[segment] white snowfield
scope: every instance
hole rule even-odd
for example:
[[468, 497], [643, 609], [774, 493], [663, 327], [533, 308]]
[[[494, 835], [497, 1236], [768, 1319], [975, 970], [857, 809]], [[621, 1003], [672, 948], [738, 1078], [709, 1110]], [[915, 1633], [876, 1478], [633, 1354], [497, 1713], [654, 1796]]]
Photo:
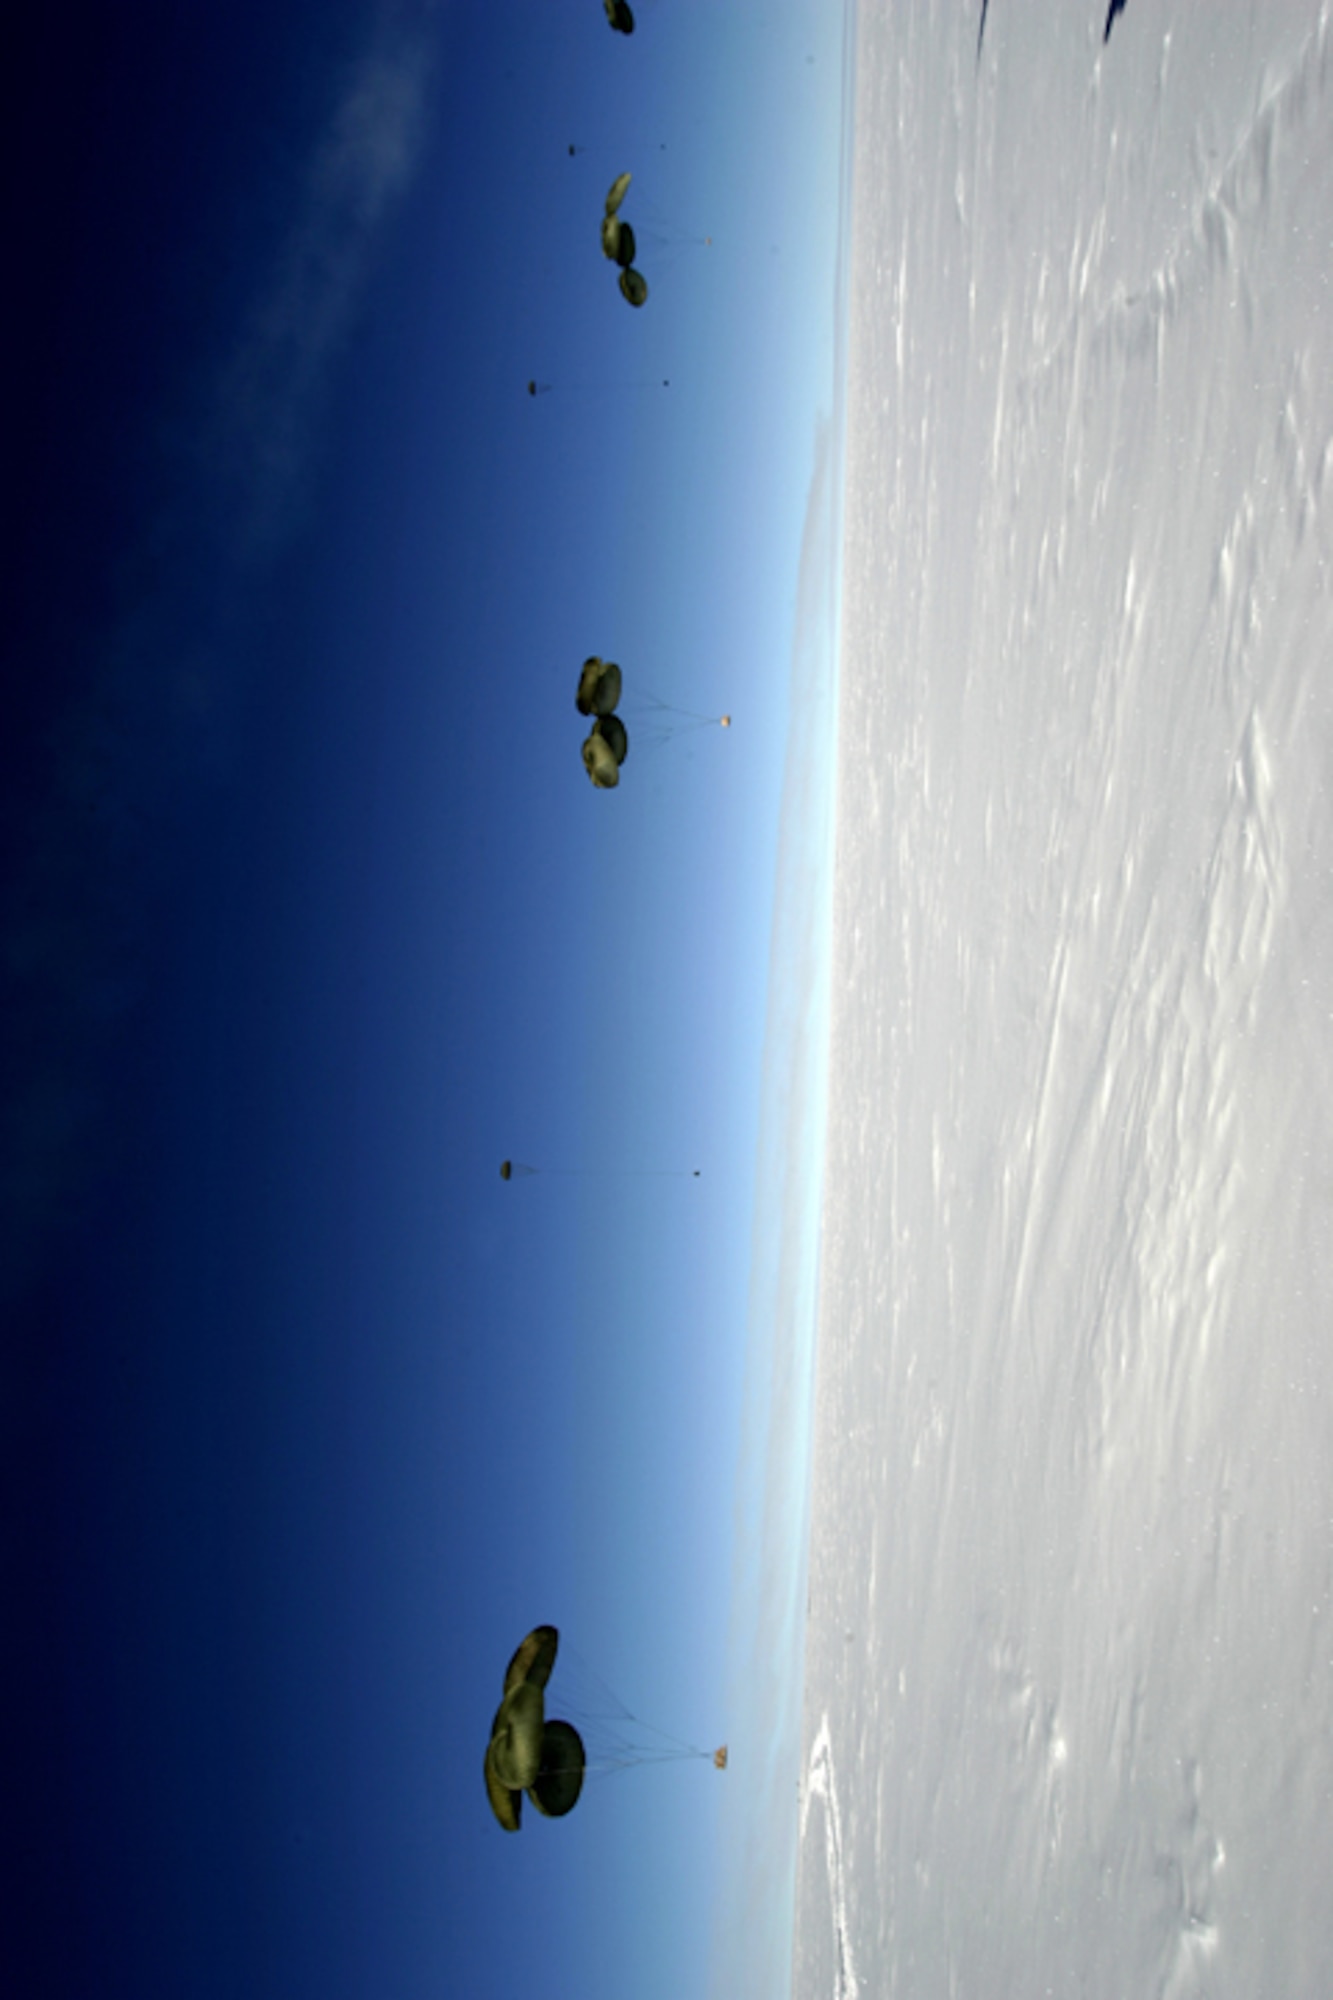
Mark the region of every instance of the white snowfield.
[[991, 0], [979, 61], [976, 10], [944, 0], [860, 0], [831, 1062], [794, 1989], [801, 1996], [1310, 2000], [1333, 1994], [1333, 9], [1305, 0], [1128, 0], [1103, 44], [1107, 0]]

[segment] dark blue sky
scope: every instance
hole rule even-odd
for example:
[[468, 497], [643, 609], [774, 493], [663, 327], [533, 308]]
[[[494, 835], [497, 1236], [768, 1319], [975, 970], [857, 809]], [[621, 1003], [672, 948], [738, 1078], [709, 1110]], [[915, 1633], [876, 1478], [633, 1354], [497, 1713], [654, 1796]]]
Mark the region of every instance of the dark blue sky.
[[[633, 42], [610, 35], [595, 0], [503, 8], [300, 4], [40, 13], [19, 28], [3, 182], [10, 271], [0, 913], [4, 999], [0, 1288], [4, 1336], [8, 1962], [27, 1994], [500, 1993], [557, 1947], [578, 1989], [678, 1993], [707, 1966], [717, 1778], [703, 1763], [616, 1776], [565, 1821], [506, 1840], [486, 1812], [480, 1761], [506, 1658], [531, 1623], [552, 1619], [639, 1713], [706, 1747], [727, 1733], [725, 1652], [760, 1065], [797, 570], [819, 410], [830, 408], [841, 25], [816, 6], [644, 6]], [[573, 689], [585, 652], [619, 658], [629, 684], [735, 725], [632, 750], [619, 793], [596, 796], [582, 774]], [[630, 167], [651, 301], [631, 314], [595, 246], [604, 188]], [[505, 1153], [551, 1167], [702, 1168], [702, 1179], [497, 1177]]]

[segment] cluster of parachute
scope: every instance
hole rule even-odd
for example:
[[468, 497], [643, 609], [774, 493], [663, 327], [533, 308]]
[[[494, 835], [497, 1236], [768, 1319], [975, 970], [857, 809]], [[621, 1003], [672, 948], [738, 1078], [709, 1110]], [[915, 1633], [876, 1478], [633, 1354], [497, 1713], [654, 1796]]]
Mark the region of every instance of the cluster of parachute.
[[613, 789], [618, 785], [620, 769], [628, 753], [629, 739], [624, 723], [615, 712], [623, 693], [623, 678], [620, 666], [591, 655], [581, 669], [576, 702], [580, 715], [595, 717], [592, 727], [582, 747], [583, 764], [595, 789]]
[[[546, 1715], [546, 1694], [560, 1642], [556, 1626], [540, 1624], [524, 1638], [509, 1661], [484, 1757], [485, 1788], [494, 1817], [506, 1833], [520, 1830], [524, 1795], [544, 1818], [563, 1818], [578, 1804], [591, 1763], [584, 1734], [572, 1721]], [[581, 754], [591, 782], [598, 789], [615, 789], [629, 746], [628, 732], [617, 711], [624, 690], [620, 666], [591, 655], [581, 669], [576, 700], [580, 714], [594, 718]], [[619, 268], [620, 292], [631, 306], [641, 307], [649, 294], [646, 282], [634, 266], [636, 247], [633, 229], [619, 212], [632, 178], [628, 172], [618, 177], [607, 194], [600, 243], [605, 257]], [[710, 1756], [715, 1769], [726, 1769], [728, 1756], [725, 1744], [709, 1754], [675, 1742], [654, 1730], [636, 1743], [622, 1726], [636, 1719], [617, 1705], [606, 1768], [676, 1756]], [[634, 31], [634, 17], [626, 0], [602, 0], [611, 29], [626, 35]], [[499, 1170], [504, 1181], [536, 1170], [506, 1159]], [[527, 384], [530, 396], [540, 392], [535, 379]], [[650, 700], [655, 708], [666, 713], [666, 705]]]
[[545, 1817], [562, 1817], [572, 1809], [581, 1794], [587, 1761], [581, 1736], [571, 1723], [546, 1718], [544, 1694], [555, 1660], [559, 1634], [554, 1626], [538, 1626], [520, 1644], [507, 1667], [501, 1703], [494, 1719], [484, 1765], [487, 1794], [495, 1817], [505, 1831], [519, 1831], [523, 1793]]
[[[582, 1733], [572, 1722], [547, 1716], [545, 1693], [555, 1662], [559, 1641], [558, 1628], [543, 1624], [533, 1629], [514, 1652], [505, 1674], [501, 1701], [493, 1721], [484, 1759], [484, 1776], [488, 1800], [497, 1822], [507, 1833], [520, 1830], [524, 1794], [543, 1817], [562, 1818], [578, 1803], [591, 1762]], [[607, 1769], [668, 1758], [710, 1756], [715, 1769], [726, 1769], [728, 1756], [725, 1744], [709, 1754], [667, 1739], [632, 1744], [622, 1734], [605, 1762]], [[624, 1720], [633, 1722], [627, 1711], [619, 1710]]]
[[[629, 733], [621, 716], [617, 712], [625, 688], [621, 667], [598, 656], [588, 656], [581, 669], [575, 704], [580, 714], [593, 717], [592, 727], [582, 746], [583, 764], [596, 789], [613, 789], [619, 785], [620, 770], [629, 752]], [[731, 715], [712, 716], [678, 708], [641, 689], [636, 699], [636, 728], [642, 723], [652, 740], [659, 741], [711, 725], [730, 729]]]
[[604, 257], [619, 267], [619, 289], [626, 302], [636, 308], [642, 307], [648, 296], [648, 285], [641, 273], [633, 267], [637, 245], [632, 225], [621, 219], [619, 212], [633, 176], [625, 171], [614, 181], [606, 197], [604, 214], [601, 224], [601, 246]]

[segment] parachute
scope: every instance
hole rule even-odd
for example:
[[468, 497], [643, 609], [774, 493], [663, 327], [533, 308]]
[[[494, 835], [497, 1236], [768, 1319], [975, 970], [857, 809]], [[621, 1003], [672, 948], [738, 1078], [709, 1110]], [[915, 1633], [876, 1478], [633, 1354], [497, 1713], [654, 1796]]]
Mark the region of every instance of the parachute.
[[562, 1817], [572, 1809], [581, 1793], [585, 1764], [582, 1739], [570, 1723], [545, 1718], [545, 1691], [558, 1649], [558, 1632], [554, 1626], [538, 1626], [524, 1639], [510, 1661], [504, 1680], [503, 1698], [493, 1722], [484, 1762], [484, 1774], [488, 1798], [497, 1821], [506, 1832], [520, 1830], [522, 1797], [525, 1792], [544, 1817]]
[[603, 0], [605, 14], [611, 28], [628, 36], [634, 32], [635, 23], [631, 9], [626, 0]]
[[621, 1770], [642, 1763], [708, 1758], [719, 1771], [727, 1767], [727, 1746], [706, 1752], [641, 1722], [576, 1655], [571, 1671], [561, 1672], [568, 1685], [560, 1704], [580, 1714], [580, 1724], [546, 1716], [546, 1695], [560, 1641], [557, 1627], [545, 1625], [536, 1628], [521, 1642], [506, 1670], [501, 1703], [494, 1718], [484, 1761], [486, 1793], [497, 1822], [506, 1832], [520, 1831], [523, 1794], [547, 1818], [561, 1818], [577, 1805], [587, 1776]]
[[563, 1177], [603, 1177], [608, 1175], [615, 1178], [660, 1177], [683, 1178], [701, 1178], [701, 1170], [622, 1168], [609, 1167], [571, 1168], [566, 1167], [540, 1168], [506, 1159], [500, 1165], [500, 1177], [505, 1183], [515, 1178], [527, 1178], [542, 1173]]
[[610, 716], [619, 704], [623, 688], [623, 677], [618, 664], [606, 662], [596, 656], [590, 656], [583, 664], [575, 704], [582, 715]]
[[[625, 691], [623, 674], [618, 664], [590, 655], [581, 667], [575, 702], [579, 713], [596, 717], [582, 748], [582, 758], [592, 784], [598, 789], [613, 789], [619, 785], [619, 774], [629, 750], [629, 733], [619, 713]], [[672, 705], [642, 687], [630, 695], [629, 706], [637, 731], [642, 731], [651, 743], [659, 743], [703, 727], [731, 728], [731, 715], [709, 715]]]
[[531, 398], [548, 395], [554, 390], [595, 401], [600, 405], [605, 403], [609, 395], [626, 394], [670, 389], [670, 378], [629, 377], [617, 379], [602, 376], [594, 380], [564, 380], [559, 383], [546, 382], [530, 379], [526, 385], [526, 391]]
[[632, 269], [636, 250], [634, 231], [629, 223], [621, 220], [619, 213], [633, 176], [626, 172], [618, 176], [607, 193], [600, 229], [601, 246], [604, 257], [620, 267], [620, 287], [622, 294], [632, 306], [642, 306], [648, 295], [648, 287], [641, 274]]
[[618, 786], [620, 768], [628, 754], [629, 744], [628, 733], [618, 715], [599, 715], [582, 747], [583, 761], [594, 788], [611, 789]]
[[632, 265], [636, 252], [636, 242], [632, 227], [615, 216], [609, 215], [603, 218], [601, 229], [601, 243], [604, 256], [624, 269]]

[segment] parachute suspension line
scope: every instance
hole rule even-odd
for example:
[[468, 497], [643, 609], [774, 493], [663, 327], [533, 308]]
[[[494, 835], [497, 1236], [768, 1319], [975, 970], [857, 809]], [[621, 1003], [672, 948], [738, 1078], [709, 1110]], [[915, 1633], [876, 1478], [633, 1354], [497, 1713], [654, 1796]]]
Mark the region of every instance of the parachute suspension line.
[[710, 1751], [643, 1720], [624, 1703], [578, 1651], [566, 1642], [565, 1673], [559, 1701], [582, 1730], [589, 1772], [606, 1773], [648, 1763], [711, 1761], [716, 1769], [726, 1768], [726, 1747]]
[[635, 682], [631, 693], [619, 705], [634, 727], [636, 739], [650, 746], [709, 728], [731, 729], [731, 714], [709, 715], [670, 704]]
[[704, 714], [669, 703], [637, 683], [634, 698], [654, 711], [677, 715], [707, 725], [730, 727], [730, 717]]
[[640, 218], [638, 233], [645, 243], [652, 245], [656, 253], [652, 261], [660, 271], [670, 270], [678, 260], [681, 253], [691, 249], [711, 248], [713, 241], [711, 234], [701, 234], [685, 226], [649, 194], [640, 189], [637, 193], [636, 213]]

